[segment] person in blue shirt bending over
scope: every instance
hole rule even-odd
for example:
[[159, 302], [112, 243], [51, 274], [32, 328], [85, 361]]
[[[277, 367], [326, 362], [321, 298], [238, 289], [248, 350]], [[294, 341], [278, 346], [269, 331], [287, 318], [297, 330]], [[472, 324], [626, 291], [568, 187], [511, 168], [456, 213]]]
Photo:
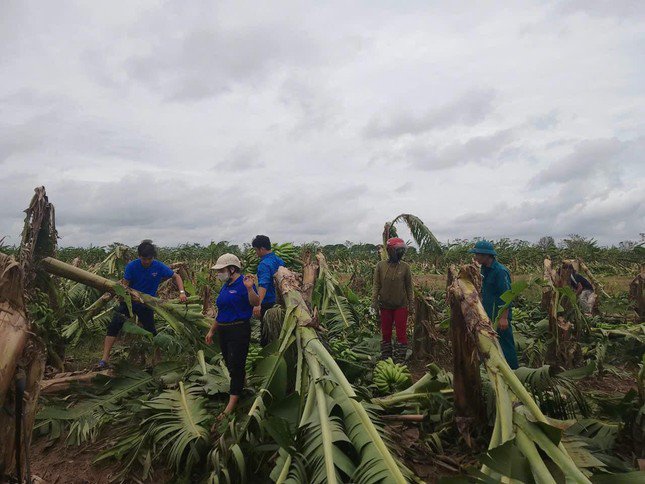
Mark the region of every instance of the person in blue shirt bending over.
[[206, 343], [210, 345], [216, 330], [219, 338], [219, 342], [223, 357], [231, 378], [229, 402], [218, 420], [233, 412], [238, 402], [244, 386], [246, 361], [250, 342], [251, 332], [250, 320], [255, 306], [260, 304], [252, 276], [242, 276], [241, 271], [241, 264], [239, 258], [232, 254], [225, 254], [219, 257], [212, 269], [217, 270], [217, 277], [223, 284], [216, 301], [218, 312], [215, 320], [205, 339]]
[[252, 241], [252, 246], [260, 260], [257, 270], [259, 303], [253, 309], [253, 314], [255, 318], [260, 319], [261, 323], [261, 336], [260, 343], [262, 347], [268, 345], [268, 338], [265, 331], [264, 324], [264, 316], [267, 310], [274, 306], [277, 300], [276, 291], [273, 278], [279, 267], [285, 265], [284, 261], [272, 252], [271, 242], [268, 236], [262, 235], [257, 235]]
[[496, 259], [497, 254], [491, 242], [481, 240], [476, 243], [474, 248], [468, 251], [474, 254], [474, 258], [481, 266], [481, 272], [483, 277], [482, 286], [482, 304], [493, 325], [497, 322], [497, 331], [499, 338], [499, 342], [506, 360], [511, 368], [515, 370], [519, 366], [512, 329], [512, 310], [510, 306], [500, 312], [500, 308], [505, 305], [500, 296], [511, 288], [510, 271]]
[[[144, 240], [138, 247], [137, 252], [139, 257], [126, 265], [122, 285], [151, 296], [156, 297], [159, 285], [164, 279], [173, 278], [180, 292], [180, 302], [186, 302], [186, 297], [181, 276], [161, 262], [155, 259], [157, 251], [151, 240]], [[98, 365], [99, 369], [107, 367], [111, 350], [118, 335], [128, 316], [128, 308], [124, 301], [116, 309], [112, 319], [107, 328], [107, 335], [104, 342], [103, 356]], [[154, 321], [154, 313], [152, 309], [138, 302], [132, 301], [132, 311], [145, 330], [155, 335], [157, 334]], [[158, 361], [159, 355], [156, 351], [154, 361]]]

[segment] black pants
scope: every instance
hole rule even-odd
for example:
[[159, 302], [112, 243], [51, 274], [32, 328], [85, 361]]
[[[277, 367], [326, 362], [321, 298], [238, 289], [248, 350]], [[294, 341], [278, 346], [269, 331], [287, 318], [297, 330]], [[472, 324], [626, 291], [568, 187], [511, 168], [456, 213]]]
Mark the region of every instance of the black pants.
[[218, 329], [219, 341], [223, 357], [231, 378], [230, 395], [240, 395], [244, 387], [246, 359], [248, 354], [251, 332], [250, 322], [248, 320], [239, 322], [218, 324]]
[[[154, 321], [154, 313], [152, 309], [138, 302], [132, 302], [132, 311], [134, 315], [136, 315], [143, 328], [155, 335], [157, 334]], [[116, 337], [122, 328], [129, 315], [126, 303], [122, 301], [119, 306], [115, 310], [112, 319], [107, 328], [107, 336]]]
[[264, 318], [266, 311], [274, 307], [275, 303], [261, 303], [260, 330], [260, 343], [261, 347], [267, 346], [269, 342], [265, 331], [264, 324]]

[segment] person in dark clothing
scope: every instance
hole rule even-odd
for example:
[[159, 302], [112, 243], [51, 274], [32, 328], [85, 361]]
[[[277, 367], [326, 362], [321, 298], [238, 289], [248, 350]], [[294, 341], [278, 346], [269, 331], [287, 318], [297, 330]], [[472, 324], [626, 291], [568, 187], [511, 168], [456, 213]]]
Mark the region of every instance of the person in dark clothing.
[[[157, 254], [156, 249], [151, 240], [143, 240], [137, 250], [139, 257], [126, 265], [122, 282], [123, 285], [145, 294], [156, 297], [159, 285], [164, 279], [173, 278], [180, 292], [180, 301], [185, 302], [186, 297], [181, 276], [161, 262], [155, 259]], [[104, 342], [103, 356], [98, 365], [99, 369], [107, 367], [111, 350], [118, 335], [129, 315], [126, 303], [122, 301], [116, 309], [112, 319], [107, 328], [107, 335]], [[145, 330], [155, 335], [157, 333], [154, 322], [154, 313], [152, 309], [138, 302], [132, 301], [132, 311]], [[159, 357], [159, 352], [155, 352], [155, 363]]]
[[217, 330], [223, 357], [231, 378], [229, 402], [219, 419], [233, 412], [238, 402], [244, 386], [246, 361], [250, 342], [251, 332], [250, 319], [253, 313], [253, 308], [259, 304], [259, 299], [252, 276], [242, 276], [241, 271], [241, 264], [238, 258], [232, 254], [223, 254], [212, 268], [217, 271], [217, 277], [223, 284], [216, 301], [218, 313], [212, 326], [205, 338], [206, 344], [211, 344], [213, 336]]
[[576, 271], [573, 265], [569, 264], [568, 268], [571, 272], [570, 279], [569, 281], [571, 286], [575, 291], [578, 299], [579, 304], [583, 312], [587, 315], [592, 315], [596, 301], [596, 296], [593, 285], [583, 276]]
[[273, 278], [279, 267], [286, 265], [283, 260], [272, 252], [272, 247], [269, 237], [264, 235], [257, 235], [252, 242], [252, 246], [255, 250], [256, 254], [260, 259], [257, 270], [258, 288], [259, 303], [253, 309], [253, 316], [261, 321], [261, 336], [260, 343], [262, 347], [268, 345], [268, 340], [264, 326], [264, 316], [267, 310], [273, 307], [277, 300], [276, 291]]
[[497, 321], [497, 332], [501, 348], [507, 362], [512, 369], [517, 369], [519, 365], [512, 329], [512, 306], [501, 310], [504, 303], [500, 296], [511, 288], [510, 271], [496, 259], [497, 254], [491, 242], [481, 240], [476, 243], [474, 248], [468, 251], [474, 254], [476, 261], [481, 265], [482, 281], [482, 304], [493, 326]]

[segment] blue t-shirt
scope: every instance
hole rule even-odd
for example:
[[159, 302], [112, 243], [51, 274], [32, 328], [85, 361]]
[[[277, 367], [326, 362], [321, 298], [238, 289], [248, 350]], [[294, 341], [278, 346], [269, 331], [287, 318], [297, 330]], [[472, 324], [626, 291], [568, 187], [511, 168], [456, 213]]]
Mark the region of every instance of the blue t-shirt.
[[277, 298], [273, 278], [274, 274], [277, 272], [278, 268], [285, 265], [284, 261], [272, 252], [261, 257], [257, 270], [258, 284], [261, 287], [266, 289], [266, 294], [261, 304], [274, 304]]
[[[482, 289], [482, 303], [487, 314], [493, 324], [501, 307], [505, 304], [500, 297], [502, 294], [511, 288], [511, 283], [510, 274], [507, 268], [495, 259], [491, 267], [481, 266], [481, 272], [483, 276]], [[509, 307], [508, 319], [510, 322], [512, 318], [511, 307]]]
[[244, 277], [240, 276], [232, 283], [226, 282], [222, 287], [216, 300], [218, 312], [216, 319], [218, 323], [224, 324], [239, 321], [244, 321], [248, 320], [252, 317], [253, 307], [249, 302], [248, 291], [244, 283]]
[[153, 260], [150, 266], [146, 268], [142, 264], [140, 259], [135, 259], [126, 265], [124, 273], [124, 279], [128, 281], [130, 288], [134, 289], [138, 291], [156, 297], [159, 284], [165, 279], [172, 277], [174, 273], [173, 270], [158, 260]]

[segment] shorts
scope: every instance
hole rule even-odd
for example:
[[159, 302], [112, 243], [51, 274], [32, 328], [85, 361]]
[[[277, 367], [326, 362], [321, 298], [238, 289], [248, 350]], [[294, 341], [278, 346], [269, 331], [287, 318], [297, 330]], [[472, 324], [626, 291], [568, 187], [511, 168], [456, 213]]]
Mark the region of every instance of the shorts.
[[[132, 311], [144, 329], [155, 335], [157, 334], [154, 321], [154, 311], [150, 308], [138, 302], [132, 302]], [[119, 306], [115, 309], [112, 319], [107, 328], [107, 336], [116, 337], [119, 333], [129, 315], [126, 303], [122, 301]]]

